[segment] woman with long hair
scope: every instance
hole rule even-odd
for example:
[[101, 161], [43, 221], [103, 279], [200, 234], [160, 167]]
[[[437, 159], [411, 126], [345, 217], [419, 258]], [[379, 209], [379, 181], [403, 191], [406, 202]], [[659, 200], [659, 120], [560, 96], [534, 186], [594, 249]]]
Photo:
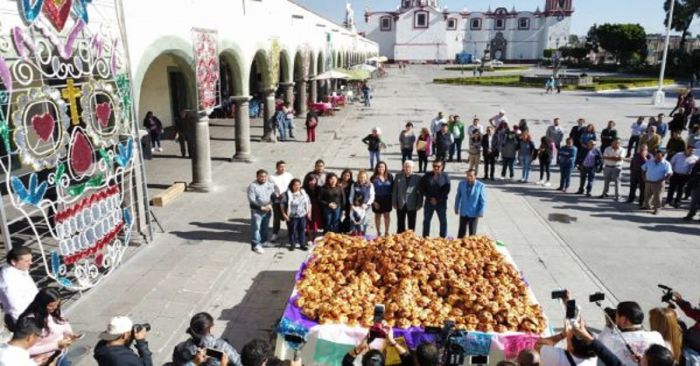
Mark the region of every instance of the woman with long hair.
[[354, 183], [352, 170], [348, 169], [344, 169], [340, 175], [338, 185], [344, 189], [346, 199], [343, 206], [343, 213], [346, 219], [341, 222], [341, 232], [346, 233], [350, 231], [350, 225], [348, 219], [352, 205], [352, 203], [349, 199], [351, 190]]
[[[222, 365], [233, 365], [240, 364], [240, 356], [233, 346], [223, 339], [215, 336], [211, 333], [214, 323], [213, 317], [208, 313], [202, 312], [194, 315], [191, 319], [189, 328], [185, 332], [191, 337], [185, 341], [180, 343], [174, 348], [172, 356], [174, 365], [179, 366], [188, 365], [191, 360], [196, 356], [200, 349], [211, 349], [216, 350], [222, 353], [221, 359], [217, 360]], [[202, 365], [213, 365], [216, 363], [208, 362]]]
[[387, 165], [384, 161], [379, 161], [376, 166], [372, 178], [370, 179], [374, 187], [375, 199], [372, 208], [375, 215], [375, 225], [377, 232], [377, 236], [381, 236], [381, 220], [383, 216], [384, 222], [384, 235], [387, 236], [390, 224], [390, 213], [392, 209], [393, 175], [389, 173]]
[[307, 232], [307, 245], [311, 245], [316, 237], [319, 229], [323, 226], [323, 218], [319, 198], [320, 187], [317, 185], [318, 181], [315, 175], [311, 174], [307, 174], [304, 179], [303, 184], [303, 189], [307, 194], [311, 202], [311, 218], [307, 222], [306, 228]]
[[319, 198], [320, 205], [323, 213], [324, 223], [324, 232], [327, 233], [331, 232], [338, 233], [340, 229], [340, 222], [344, 201], [345, 203], [345, 193], [342, 187], [338, 186], [338, 179], [337, 175], [333, 173], [329, 173], [326, 178], [326, 184], [320, 189]]
[[527, 183], [529, 179], [529, 175], [531, 168], [533, 157], [537, 152], [534, 144], [532, 141], [529, 133], [525, 132], [520, 136], [520, 140], [518, 142], [518, 154], [522, 168], [522, 177], [520, 182]]
[[666, 307], [656, 307], [649, 311], [650, 330], [659, 332], [665, 340], [667, 348], [669, 348], [673, 353], [675, 362], [678, 365], [682, 355], [683, 333], [678, 321], [677, 315], [674, 309]]
[[428, 157], [431, 156], [431, 150], [432, 138], [429, 129], [424, 127], [421, 130], [416, 142], [416, 149], [418, 157], [419, 172], [426, 172], [428, 163]]
[[62, 353], [80, 336], [73, 333], [71, 326], [66, 319], [62, 316], [61, 305], [62, 298], [58, 290], [54, 288], [44, 288], [39, 291], [32, 302], [19, 318], [30, 318], [34, 320], [38, 326], [42, 328], [42, 335], [38, 342], [31, 347], [28, 351], [33, 360], [40, 365], [51, 362], [49, 361]]

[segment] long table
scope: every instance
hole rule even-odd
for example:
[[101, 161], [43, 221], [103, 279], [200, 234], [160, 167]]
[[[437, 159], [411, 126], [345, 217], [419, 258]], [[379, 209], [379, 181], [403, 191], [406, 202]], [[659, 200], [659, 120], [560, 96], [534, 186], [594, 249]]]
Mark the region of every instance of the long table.
[[[288, 360], [292, 359], [294, 351], [284, 339], [285, 334], [301, 334], [306, 335], [307, 342], [299, 352], [305, 365], [323, 365], [340, 366], [344, 355], [358, 344], [368, 332], [367, 328], [342, 324], [320, 324], [304, 316], [295, 303], [297, 292], [296, 286], [290, 296], [278, 327], [274, 353], [278, 358]], [[504, 359], [514, 359], [521, 350], [531, 348], [541, 336], [548, 336], [553, 332], [548, 325], [545, 332], [540, 335], [518, 332], [496, 333], [492, 332], [488, 333], [472, 331], [468, 332], [463, 346], [466, 350], [468, 356], [475, 355], [487, 355], [491, 366]], [[407, 345], [410, 349], [414, 349], [423, 342], [435, 342], [435, 336], [426, 333], [423, 327], [412, 327], [407, 329], [394, 328], [394, 337]], [[522, 271], [518, 268], [506, 246], [498, 240], [495, 245], [506, 261], [519, 271], [528, 289], [528, 295], [534, 304], [539, 304]], [[398, 359], [392, 346], [387, 352], [387, 364], [395, 364]], [[310, 255], [295, 275], [295, 280], [299, 281], [307, 267]], [[371, 344], [371, 348], [382, 348], [386, 346], [384, 339], [377, 339]], [[470, 357], [465, 357], [465, 366], [470, 364]]]

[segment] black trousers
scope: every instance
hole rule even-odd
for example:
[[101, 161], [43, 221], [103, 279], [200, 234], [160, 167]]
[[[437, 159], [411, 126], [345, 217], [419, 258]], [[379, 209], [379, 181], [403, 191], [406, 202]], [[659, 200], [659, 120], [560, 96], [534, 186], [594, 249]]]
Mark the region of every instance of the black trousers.
[[414, 231], [415, 231], [416, 222], [416, 218], [417, 210], [407, 210], [405, 206], [403, 208], [396, 210], [397, 216], [397, 233], [402, 233], [406, 231], [406, 218], [408, 218], [408, 229]]
[[486, 179], [491, 178], [489, 179], [494, 179], [494, 175], [496, 162], [497, 153], [492, 152], [490, 153], [483, 154], [484, 162], [484, 178]]
[[469, 236], [476, 235], [478, 222], [479, 217], [474, 217], [460, 216], [458, 234], [458, 238], [463, 238], [468, 230]]
[[630, 177], [630, 190], [628, 200], [632, 202], [636, 199], [636, 191], [639, 190], [639, 205], [642, 206], [644, 201], [644, 195], [645, 185], [643, 180], [638, 177]]
[[640, 136], [631, 136], [628, 143], [626, 156], [629, 157], [634, 153], [635, 153], [638, 147], [640, 140]]
[[418, 158], [419, 172], [426, 172], [428, 163], [428, 157], [426, 151], [418, 151]]
[[[679, 204], [684, 193], [686, 185], [690, 176], [686, 174], [673, 174], [670, 179], [670, 181], [667, 198], [666, 200], [667, 204]], [[673, 198], [675, 194], [675, 199]]]

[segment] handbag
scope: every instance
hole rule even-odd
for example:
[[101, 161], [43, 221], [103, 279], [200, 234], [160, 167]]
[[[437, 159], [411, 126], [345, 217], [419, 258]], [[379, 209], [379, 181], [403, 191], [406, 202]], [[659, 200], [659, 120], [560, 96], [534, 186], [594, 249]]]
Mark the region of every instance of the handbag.
[[307, 123], [307, 127], [310, 128], [314, 128], [316, 127], [318, 123], [316, 118], [311, 118]]

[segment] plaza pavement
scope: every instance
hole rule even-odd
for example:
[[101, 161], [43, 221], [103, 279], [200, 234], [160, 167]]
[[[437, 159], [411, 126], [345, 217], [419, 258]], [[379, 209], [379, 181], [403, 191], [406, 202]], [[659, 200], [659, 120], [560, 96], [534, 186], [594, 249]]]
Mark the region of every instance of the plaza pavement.
[[[167, 231], [135, 255], [97, 289], [91, 291], [69, 307], [67, 315], [76, 330], [88, 335], [71, 349], [77, 365], [94, 365], [91, 347], [111, 316], [128, 314], [135, 322], [150, 322], [154, 328], [148, 337], [157, 365], [169, 360], [174, 345], [186, 338], [185, 331], [191, 314], [208, 310], [216, 320], [214, 332], [228, 338], [239, 350], [248, 339], [269, 337], [293, 287], [293, 274], [308, 253], [287, 250], [283, 243], [258, 256], [250, 251], [249, 212], [244, 190], [260, 167], [272, 171], [276, 160], [285, 159], [295, 177], [310, 171], [316, 158], [323, 158], [330, 171], [368, 166], [367, 152], [360, 140], [374, 126], [381, 126], [389, 149], [382, 155], [394, 172], [400, 167], [400, 155], [396, 140], [405, 120], [415, 121], [417, 128], [427, 126], [438, 110], [460, 114], [466, 122], [476, 113], [484, 122], [503, 107], [512, 119], [527, 118], [535, 136], [541, 136], [552, 117], [560, 116], [566, 129], [581, 115], [594, 122], [600, 129], [608, 119], [615, 119], [623, 136], [627, 135], [632, 116], [657, 114], [645, 92], [609, 94], [573, 93], [542, 95], [538, 90], [507, 88], [474, 88], [430, 84], [437, 68], [433, 66], [410, 66], [405, 74], [392, 69], [388, 78], [373, 81], [374, 92], [373, 107], [350, 106], [333, 117], [321, 119], [316, 144], [297, 142], [271, 144], [254, 141], [252, 147], [256, 161], [250, 164], [228, 162], [235, 146], [232, 120], [212, 120], [211, 135], [214, 190], [207, 194], [189, 192], [166, 208], [152, 208]], [[664, 211], [657, 217], [634, 211], [626, 204], [564, 195], [540, 186], [487, 181], [488, 206], [485, 217], [480, 223], [480, 232], [505, 242], [555, 327], [561, 326], [562, 308], [549, 298], [551, 290], [567, 287], [577, 294], [583, 315], [594, 328], [602, 326], [602, 315], [584, 300], [594, 291], [605, 291], [611, 300], [636, 299], [646, 308], [657, 305], [660, 293], [655, 287], [658, 282], [667, 283], [694, 298], [700, 292], [693, 275], [698, 252], [700, 225], [680, 222], [681, 211]], [[166, 141], [165, 151], [146, 163], [151, 195], [178, 181], [191, 181], [189, 160], [180, 159], [175, 141]], [[452, 201], [458, 180], [462, 179], [466, 164], [450, 163], [446, 167], [453, 179]], [[454, 214], [449, 214], [449, 235], [456, 235], [458, 220]], [[257, 119], [251, 128], [253, 136], [262, 135], [262, 125]], [[306, 131], [297, 128], [297, 138], [302, 141]], [[599, 181], [593, 193], [601, 192]]]

